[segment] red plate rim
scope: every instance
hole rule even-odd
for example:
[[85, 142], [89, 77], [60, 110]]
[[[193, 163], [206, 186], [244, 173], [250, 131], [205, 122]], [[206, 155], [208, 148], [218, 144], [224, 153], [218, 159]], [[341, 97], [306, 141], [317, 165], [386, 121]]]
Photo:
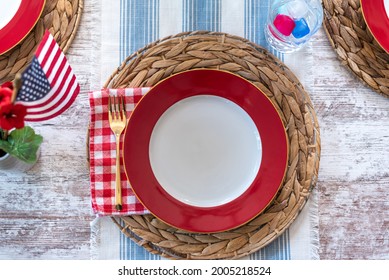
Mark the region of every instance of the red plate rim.
[[[140, 100], [131, 115], [124, 135], [123, 150], [124, 169], [135, 194], [141, 203], [155, 216], [171, 226], [191, 232], [208, 233], [226, 231], [242, 225], [259, 215], [271, 202], [281, 187], [286, 171], [288, 160], [288, 138], [281, 117], [269, 98], [253, 84], [237, 75], [224, 71], [204, 69], [196, 69], [176, 74], [158, 83]], [[225, 98], [235, 103], [248, 113], [254, 122], [260, 134], [262, 145], [262, 161], [258, 172], [253, 182], [245, 192], [234, 200], [222, 205], [210, 207], [199, 207], [186, 204], [176, 199], [167, 193], [158, 182], [152, 170], [149, 157], [149, 144], [152, 131], [158, 120], [167, 109], [177, 102], [185, 98], [204, 94], [209, 94]]]
[[18, 10], [14, 16], [0, 31], [0, 55], [5, 53], [14, 47], [22, 41], [29, 33], [38, 21], [43, 10], [45, 5], [46, 0], [35, 0], [37, 1], [22, 0], [22, 1]]
[[372, 34], [381, 47], [389, 54], [389, 19], [387, 14], [386, 14], [384, 2], [383, 0], [361, 0], [361, 8], [363, 16], [365, 19], [366, 23]]

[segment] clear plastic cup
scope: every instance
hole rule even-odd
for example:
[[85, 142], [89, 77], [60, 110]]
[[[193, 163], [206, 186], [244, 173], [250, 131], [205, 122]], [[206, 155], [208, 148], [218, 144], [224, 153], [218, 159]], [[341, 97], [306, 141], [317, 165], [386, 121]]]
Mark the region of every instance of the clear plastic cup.
[[302, 48], [311, 38], [321, 26], [323, 19], [323, 9], [320, 0], [273, 0], [270, 6], [265, 29], [265, 37], [270, 46], [278, 51], [285, 53], [288, 53], [296, 51]]

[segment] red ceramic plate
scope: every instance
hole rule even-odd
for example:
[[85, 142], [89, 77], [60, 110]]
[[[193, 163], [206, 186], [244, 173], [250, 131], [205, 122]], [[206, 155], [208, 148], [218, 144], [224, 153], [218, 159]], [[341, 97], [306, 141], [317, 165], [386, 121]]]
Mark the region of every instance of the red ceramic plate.
[[32, 1], [28, 0], [11, 1], [7, 0], [0, 0], [0, 43], [0, 55], [10, 50], [25, 38], [35, 25], [39, 18], [43, 10], [45, 4], [45, 0], [36, 0]]
[[268, 206], [281, 186], [286, 170], [288, 158], [288, 141], [282, 121], [277, 111], [267, 96], [251, 83], [240, 77], [224, 71], [199, 69], [177, 74], [162, 81], [152, 88], [141, 100], [135, 108], [131, 116], [124, 136], [123, 149], [124, 167], [129, 181], [138, 199], [157, 217], [174, 227], [193, 232], [218, 232], [232, 229], [244, 224], [258, 215]]
[[387, 53], [389, 53], [389, 0], [361, 0], [361, 4], [363, 15], [367, 24], [371, 32], [376, 40]]

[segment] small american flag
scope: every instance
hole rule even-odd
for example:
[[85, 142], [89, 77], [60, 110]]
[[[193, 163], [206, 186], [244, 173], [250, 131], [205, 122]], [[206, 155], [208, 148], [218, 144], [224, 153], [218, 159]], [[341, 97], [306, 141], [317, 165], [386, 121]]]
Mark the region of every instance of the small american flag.
[[27, 114], [25, 120], [30, 121], [42, 121], [50, 119], [59, 115], [69, 108], [78, 95], [80, 88], [76, 78], [66, 58], [53, 37], [47, 29], [43, 38], [36, 51], [31, 64], [22, 74], [22, 85], [17, 95], [16, 102], [23, 104], [27, 107]]

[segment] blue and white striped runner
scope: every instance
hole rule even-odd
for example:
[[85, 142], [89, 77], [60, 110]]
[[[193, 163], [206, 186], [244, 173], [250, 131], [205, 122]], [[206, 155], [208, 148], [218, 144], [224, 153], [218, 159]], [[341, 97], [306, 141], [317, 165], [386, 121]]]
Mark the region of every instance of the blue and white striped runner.
[[[186, 31], [201, 30], [218, 31], [240, 36], [265, 47], [267, 46], [264, 36], [264, 27], [270, 0], [103, 0], [101, 4], [101, 44], [100, 55], [94, 56], [100, 59], [100, 85], [96, 85], [96, 88], [103, 84], [113, 71], [126, 57], [147, 44], [164, 37]], [[318, 258], [317, 206], [315, 202], [315, 196], [312, 197], [296, 221], [279, 238], [263, 249], [249, 256], [248, 259], [314, 259]], [[134, 259], [141, 260], [150, 259], [155, 260], [161, 257], [149, 253], [124, 236], [108, 217], [96, 219], [92, 224], [92, 257], [98, 259]], [[309, 91], [309, 85], [313, 80], [312, 70], [313, 62], [309, 57], [312, 48], [309, 44], [304, 50], [291, 55], [283, 55], [273, 52], [291, 68], [302, 83]]]

